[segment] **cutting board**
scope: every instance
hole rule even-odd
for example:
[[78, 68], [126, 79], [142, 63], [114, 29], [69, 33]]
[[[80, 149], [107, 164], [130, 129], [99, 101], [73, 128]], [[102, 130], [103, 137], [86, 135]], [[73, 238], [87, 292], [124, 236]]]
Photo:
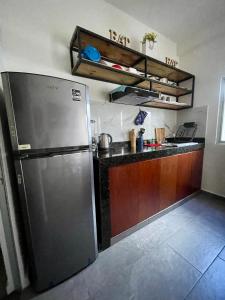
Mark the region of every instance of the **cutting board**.
[[155, 128], [155, 137], [157, 142], [159, 143], [163, 143], [165, 139], [165, 128]]

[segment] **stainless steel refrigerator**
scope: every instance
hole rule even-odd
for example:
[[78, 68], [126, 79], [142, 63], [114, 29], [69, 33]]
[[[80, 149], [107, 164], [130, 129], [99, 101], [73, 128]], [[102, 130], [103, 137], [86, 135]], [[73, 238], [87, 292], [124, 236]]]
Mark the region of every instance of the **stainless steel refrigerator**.
[[93, 175], [89, 111], [89, 100], [87, 87], [82, 84], [67, 80], [41, 75], [11, 72], [4, 72], [2, 76], [6, 108], [14, 160], [19, 193], [19, 199], [22, 209], [25, 226], [29, 257], [31, 280], [36, 291], [43, 291], [70, 277], [87, 266], [96, 259], [97, 254]]

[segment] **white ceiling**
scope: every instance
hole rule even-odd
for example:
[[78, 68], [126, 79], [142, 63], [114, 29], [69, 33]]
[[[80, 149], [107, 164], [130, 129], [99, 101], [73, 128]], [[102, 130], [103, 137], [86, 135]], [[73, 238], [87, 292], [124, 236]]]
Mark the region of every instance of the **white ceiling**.
[[184, 41], [191, 38], [195, 35], [199, 35], [206, 30], [211, 27], [211, 30], [219, 21], [224, 27], [225, 13], [225, 0], [104, 0], [107, 2], [119, 8], [143, 23], [168, 37], [179, 45]]

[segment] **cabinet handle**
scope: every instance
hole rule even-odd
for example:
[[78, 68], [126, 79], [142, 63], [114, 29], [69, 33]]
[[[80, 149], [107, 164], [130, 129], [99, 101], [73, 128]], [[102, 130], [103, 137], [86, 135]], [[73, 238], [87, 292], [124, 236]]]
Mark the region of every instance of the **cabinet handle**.
[[21, 185], [22, 183], [22, 177], [19, 173], [17, 176], [17, 178], [18, 184]]

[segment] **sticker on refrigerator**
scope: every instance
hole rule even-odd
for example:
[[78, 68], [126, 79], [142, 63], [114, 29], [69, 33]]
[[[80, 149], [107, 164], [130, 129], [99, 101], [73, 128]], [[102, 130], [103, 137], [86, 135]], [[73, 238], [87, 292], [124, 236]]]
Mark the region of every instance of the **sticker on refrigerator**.
[[81, 101], [81, 91], [76, 89], [72, 89], [72, 100], [75, 101]]
[[31, 145], [29, 144], [20, 144], [22, 145], [18, 145], [18, 150], [27, 150], [31, 149]]

